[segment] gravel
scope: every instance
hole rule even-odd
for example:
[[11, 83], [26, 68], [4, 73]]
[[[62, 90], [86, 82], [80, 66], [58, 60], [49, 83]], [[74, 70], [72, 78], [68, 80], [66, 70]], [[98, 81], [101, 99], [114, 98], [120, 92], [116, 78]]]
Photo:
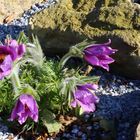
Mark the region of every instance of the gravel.
[[105, 72], [99, 71], [101, 70], [97, 70], [93, 73], [96, 75], [101, 76], [101, 78], [99, 82], [99, 88], [96, 92], [99, 94], [104, 95], [119, 96], [121, 96], [127, 93], [127, 94], [137, 90], [140, 90], [140, 80], [130, 80], [123, 77], [118, 76]]
[[101, 76], [101, 79], [99, 83], [99, 88], [96, 92], [96, 94], [100, 96], [100, 102], [98, 105], [98, 110], [94, 113], [98, 116], [101, 116], [108, 119], [115, 119], [118, 125], [117, 128], [117, 140], [132, 140], [134, 139], [135, 131], [135, 127], [138, 123], [140, 120], [140, 80], [130, 80], [123, 77], [116, 76], [112, 74], [108, 73], [104, 73], [100, 71], [98, 71], [95, 73]]
[[[135, 125], [139, 122], [140, 118], [140, 80], [130, 80], [126, 78], [118, 76], [99, 70], [95, 70], [93, 74], [101, 76], [101, 78], [99, 84], [99, 88], [96, 92], [96, 94], [100, 97], [100, 101], [98, 105], [97, 106], [97, 111], [94, 113], [89, 115], [85, 114], [85, 124], [89, 118], [101, 117], [101, 116], [106, 119], [115, 120], [117, 123], [116, 127], [117, 131], [117, 140], [133, 140], [134, 137]], [[29, 10], [24, 12], [22, 16], [18, 19], [16, 19], [12, 22], [9, 24], [4, 24], [0, 25], [0, 40], [3, 41], [9, 33], [13, 38], [15, 38], [19, 35], [20, 31], [24, 31], [25, 33], [27, 32], [28, 20], [33, 14], [51, 6], [52, 5], [58, 2], [57, 0], [46, 0], [48, 1], [43, 3], [32, 5], [33, 6]], [[85, 127], [86, 131], [82, 131], [82, 126], [74, 125], [72, 127], [70, 131], [66, 132], [61, 135], [62, 138], [75, 140], [78, 137], [83, 140], [86, 140], [88, 137], [88, 131], [91, 132], [91, 139], [95, 139], [96, 135], [95, 131], [99, 129], [100, 127], [98, 122], [97, 122], [93, 124], [89, 124]], [[0, 140], [4, 140], [9, 139], [9, 136], [12, 136], [14, 140], [22, 140], [22, 138], [18, 138], [18, 136], [14, 136], [8, 129], [0, 120]], [[107, 135], [104, 131], [100, 134], [100, 138], [107, 138], [108, 134]]]
[[0, 117], [0, 140], [23, 140], [23, 138], [19, 138], [19, 136], [14, 136], [14, 134], [9, 131], [7, 126], [6, 126], [2, 123], [2, 119]]

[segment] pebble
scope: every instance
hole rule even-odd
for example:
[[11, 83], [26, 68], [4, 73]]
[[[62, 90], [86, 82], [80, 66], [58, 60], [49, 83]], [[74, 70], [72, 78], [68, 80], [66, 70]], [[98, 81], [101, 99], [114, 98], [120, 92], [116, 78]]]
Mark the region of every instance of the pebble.
[[79, 131], [77, 135], [77, 136], [81, 137], [83, 133], [84, 132]]
[[98, 125], [100, 124], [93, 124], [93, 128], [96, 130], [98, 130], [100, 126]]
[[75, 128], [75, 130], [74, 128], [71, 132], [75, 134], [78, 133], [79, 130]]
[[87, 135], [86, 134], [82, 134], [82, 140], [87, 140]]
[[123, 95], [127, 93], [134, 92], [132, 91], [140, 90], [140, 80], [132, 80], [126, 79], [121, 77], [106, 73], [96, 72], [95, 73], [96, 75], [101, 76], [101, 78], [99, 82], [99, 87], [97, 91], [96, 92], [97, 94], [106, 95], [118, 96]]
[[88, 126], [87, 129], [87, 130], [91, 130], [92, 128], [92, 126]]

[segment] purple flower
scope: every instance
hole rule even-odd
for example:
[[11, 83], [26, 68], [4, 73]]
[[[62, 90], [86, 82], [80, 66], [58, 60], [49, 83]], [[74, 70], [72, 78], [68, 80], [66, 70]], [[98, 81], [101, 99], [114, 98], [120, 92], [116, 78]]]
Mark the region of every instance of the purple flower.
[[84, 49], [84, 59], [89, 63], [94, 66], [99, 66], [107, 70], [108, 72], [109, 70], [109, 65], [107, 64], [110, 64], [114, 62], [114, 59], [108, 56], [113, 54], [118, 50], [114, 49], [113, 49], [110, 47], [108, 46], [111, 44], [111, 40], [109, 39], [110, 40], [106, 43], [102, 44], [95, 44], [91, 45]]
[[80, 105], [82, 108], [84, 112], [94, 112], [95, 110], [95, 104], [99, 102], [99, 98], [92, 92], [98, 88], [99, 87], [95, 84], [86, 84], [84, 85], [78, 85], [76, 91], [73, 93], [74, 99], [71, 103], [71, 106], [75, 108], [77, 105]]
[[10, 74], [13, 66], [13, 62], [18, 60], [21, 59], [24, 54], [26, 49], [25, 50], [25, 45], [23, 44], [18, 44], [16, 40], [10, 40], [12, 41], [8, 41], [10, 42], [5, 44], [6, 45], [1, 45], [0, 48], [0, 80], [4, 78], [6, 76]]
[[28, 117], [32, 118], [36, 123], [38, 120], [38, 106], [34, 98], [32, 98], [34, 97], [28, 94], [23, 94], [21, 95], [20, 95], [19, 99], [18, 99], [14, 108], [12, 111], [10, 120], [13, 121], [14, 119], [18, 119], [18, 121], [21, 125], [22, 124], [27, 120]]

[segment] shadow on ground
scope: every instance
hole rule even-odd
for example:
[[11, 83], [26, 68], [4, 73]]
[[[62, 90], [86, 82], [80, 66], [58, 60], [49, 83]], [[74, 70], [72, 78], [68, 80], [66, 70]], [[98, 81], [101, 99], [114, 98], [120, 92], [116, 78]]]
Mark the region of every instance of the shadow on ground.
[[140, 121], [140, 90], [129, 93], [125, 93], [127, 94], [119, 96], [101, 95], [100, 98], [100, 103], [98, 104], [98, 108], [96, 113], [94, 113], [98, 116], [102, 116], [107, 119], [115, 120], [116, 127], [117, 131], [117, 140], [133, 140], [135, 139], [135, 135], [136, 129], [137, 126]]

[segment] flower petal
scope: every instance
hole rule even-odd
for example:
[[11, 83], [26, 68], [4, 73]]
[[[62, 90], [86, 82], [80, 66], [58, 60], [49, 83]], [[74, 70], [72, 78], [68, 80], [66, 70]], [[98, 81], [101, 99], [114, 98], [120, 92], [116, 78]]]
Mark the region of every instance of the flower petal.
[[111, 41], [110, 39], [108, 43], [100, 44], [93, 44], [89, 46], [86, 47], [88, 48], [85, 48], [83, 52], [84, 52], [84, 59], [89, 63], [94, 66], [99, 66], [107, 70], [108, 72], [109, 68], [108, 64], [109, 64], [114, 62], [114, 58], [113, 60], [110, 56], [109, 58], [109, 55], [113, 54], [118, 50], [114, 49], [113, 49], [110, 47], [109, 46], [111, 42]]
[[85, 112], [94, 112], [95, 110], [95, 104], [94, 103], [90, 104], [83, 104], [82, 102], [78, 101], [78, 102], [84, 111]]
[[89, 54], [100, 55], [104, 53], [105, 54], [109, 55], [113, 53], [115, 53], [113, 52], [117, 50], [113, 49], [110, 47], [108, 46], [111, 44], [111, 40], [109, 39], [110, 40], [106, 43], [100, 44], [92, 44], [86, 47], [84, 51], [84, 52]]
[[12, 111], [10, 119], [12, 122], [15, 118], [16, 120], [17, 114], [17, 109], [19, 105], [18, 106], [18, 101]]
[[14, 48], [18, 46], [18, 42], [15, 40], [10, 40], [9, 46]]
[[26, 52], [26, 48], [24, 44], [22, 44], [18, 46], [18, 58], [21, 58], [24, 54]]
[[28, 116], [28, 114], [26, 113], [22, 113], [20, 117], [18, 117], [18, 121], [21, 125], [22, 124], [27, 120]]
[[9, 55], [7, 56], [6, 56], [4, 60], [0, 66], [0, 80], [4, 78], [6, 76], [10, 74], [12, 69], [12, 60], [10, 55]]
[[109, 71], [109, 65], [107, 64], [101, 64], [101, 67], [108, 71]]
[[86, 83], [88, 84], [80, 85], [77, 86], [79, 90], [79, 88], [82, 89], [89, 89], [94, 90], [98, 89], [98, 85], [96, 84]]
[[95, 98], [93, 97], [96, 95], [92, 95], [94, 94], [89, 91], [91, 90], [85, 89], [87, 90], [83, 89], [79, 89], [81, 90], [76, 90], [74, 95], [75, 99], [85, 104], [95, 103], [93, 102], [95, 102]]
[[96, 88], [97, 88], [97, 85], [96, 84], [92, 84], [88, 83], [84, 85], [78, 85], [76, 90], [73, 94], [74, 98], [74, 102], [73, 100], [71, 104], [72, 107], [76, 107], [78, 103], [80, 106], [81, 106], [84, 112], [91, 112], [95, 111], [95, 103], [98, 103], [99, 102], [99, 98], [95, 95], [96, 94], [91, 92]]
[[1, 62], [0, 69], [4, 72], [10, 69], [11, 71], [12, 66], [12, 62], [13, 62], [10, 55], [7, 55], [2, 63]]
[[37, 107], [37, 103], [35, 101], [34, 97], [28, 94], [22, 94], [20, 97], [20, 99], [21, 103], [25, 105], [26, 104], [30, 110], [31, 112], [35, 110], [34, 109]]
[[75, 100], [71, 102], [71, 106], [75, 108], [77, 105], [77, 104], [76, 100]]
[[11, 116], [11, 120], [15, 120], [13, 119], [18, 118], [18, 122], [21, 124], [23, 124], [27, 119], [28, 117], [32, 118], [36, 123], [38, 120], [38, 108], [37, 104], [35, 100], [31, 95], [27, 94], [24, 94], [20, 95], [20, 96], [12, 112]]
[[94, 66], [95, 64], [95, 66], [99, 66], [99, 60], [96, 56], [86, 55], [85, 54], [84, 58], [87, 62]]
[[110, 57], [107, 55], [101, 55], [99, 56], [100, 64], [109, 64], [114, 62], [114, 59]]

